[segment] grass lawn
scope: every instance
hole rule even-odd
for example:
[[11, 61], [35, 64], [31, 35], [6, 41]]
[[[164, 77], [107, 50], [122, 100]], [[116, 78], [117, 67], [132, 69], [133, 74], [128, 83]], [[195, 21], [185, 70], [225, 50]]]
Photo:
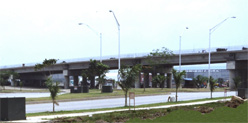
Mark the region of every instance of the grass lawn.
[[248, 121], [247, 106], [247, 102], [244, 103], [236, 108], [231, 108], [224, 106], [218, 107], [213, 111], [212, 112], [203, 114], [199, 112], [194, 110], [190, 110], [180, 109], [173, 111], [167, 115], [165, 116], [159, 117], [153, 120], [150, 119], [142, 120], [139, 118], [135, 118], [128, 121], [128, 123], [131, 122], [129, 123], [136, 122], [134, 123], [141, 122], [175, 122], [179, 123], [192, 122], [214, 122], [218, 123], [223, 122], [230, 122], [247, 123]]
[[[129, 109], [129, 107], [118, 107], [116, 108], [110, 108], [96, 109], [84, 110], [80, 110], [64, 111], [48, 112], [33, 113], [29, 113], [25, 115], [29, 117], [34, 116], [40, 116], [53, 115], [62, 114], [79, 113], [87, 112], [104, 111], [110, 110], [123, 109]], [[159, 106], [170, 105], [177, 104], [188, 103], [192, 102], [207, 101], [211, 100], [226, 99], [223, 97], [218, 97], [220, 98], [215, 98], [209, 99], [211, 98], [202, 99], [192, 100], [186, 101], [170, 102], [161, 103], [149, 104], [141, 105], [134, 107], [137, 108], [152, 107]], [[226, 97], [229, 98], [231, 97]]]
[[49, 90], [45, 89], [47, 90], [43, 89], [45, 90], [36, 90], [38, 89], [29, 90], [21, 89], [23, 90], [17, 89], [4, 89], [6, 90], [0, 89], [0, 93], [28, 93], [39, 92], [37, 93], [41, 92], [40, 93], [46, 92], [49, 93]]
[[[248, 119], [247, 118], [247, 100], [245, 103], [241, 105], [236, 108], [230, 108], [225, 106], [224, 107], [225, 103], [221, 103], [219, 102], [200, 105], [186, 106], [180, 107], [176, 107], [164, 109], [141, 110], [133, 111], [126, 111], [109, 113], [101, 114], [96, 114], [91, 117], [86, 116], [78, 117], [59, 118], [52, 120], [55, 122], [91, 122], [89, 123], [97, 122], [101, 123], [110, 122], [128, 122], [132, 123], [145, 122], [150, 122], [154, 123], [154, 122], [158, 123], [163, 122], [176, 122], [178, 123], [183, 122], [181, 123], [189, 122], [187, 123], [196, 122], [213, 122], [218, 123], [223, 122], [232, 122], [247, 123]], [[214, 108], [214, 111], [213, 111], [209, 113], [205, 113], [203, 114], [198, 111], [195, 110], [196, 107], [209, 107]]]
[[[114, 90], [113, 93], [101, 93], [101, 90], [97, 89], [91, 89], [90, 88], [89, 93], [70, 93], [59, 95], [57, 99], [58, 101], [61, 100], [73, 100], [78, 99], [78, 100], [82, 99], [82, 100], [87, 98], [88, 99], [112, 97], [124, 97], [124, 94], [122, 90]], [[135, 89], [131, 89], [130, 92], [135, 92], [136, 97], [137, 96], [148, 95], [159, 95], [168, 94], [171, 92], [175, 92], [176, 89], [174, 88], [163, 88], [165, 89], [157, 88], [147, 88], [146, 87], [145, 92], [143, 88], [133, 88]], [[185, 88], [181, 88], [180, 90], [179, 88], [179, 92], [209, 92], [209, 89], [204, 88], [198, 89]], [[49, 101], [51, 100], [50, 97], [44, 97], [40, 98], [27, 98], [26, 100], [27, 102], [36, 101]], [[219, 88], [215, 90], [215, 92], [220, 91], [224, 91], [224, 88]]]

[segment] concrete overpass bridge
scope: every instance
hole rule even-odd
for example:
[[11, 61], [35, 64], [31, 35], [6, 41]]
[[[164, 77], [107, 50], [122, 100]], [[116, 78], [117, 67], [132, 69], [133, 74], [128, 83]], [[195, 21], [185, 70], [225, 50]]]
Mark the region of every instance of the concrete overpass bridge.
[[[34, 66], [24, 66], [16, 67], [2, 68], [1, 71], [6, 70], [10, 70], [16, 72], [20, 74], [22, 80], [27, 81], [32, 80], [41, 82], [45, 80], [43, 73], [48, 73], [49, 70], [54, 74], [59, 73], [63, 73], [65, 80], [65, 88], [68, 88], [69, 84], [69, 76], [73, 76], [76, 83], [78, 83], [78, 76], [81, 76], [81, 70], [88, 69], [90, 61], [76, 61], [74, 62], [62, 62], [46, 68], [42, 70], [35, 71]], [[247, 72], [248, 50], [236, 50], [234, 51], [211, 52], [211, 63], [227, 63], [227, 69], [230, 70], [230, 81], [231, 81], [230, 85], [233, 86], [232, 78], [236, 76], [241, 76], [243, 86], [247, 89], [247, 78], [248, 74]], [[155, 73], [163, 73], [161, 74], [167, 73], [169, 78], [167, 83], [167, 87], [171, 87], [171, 70], [174, 65], [179, 65], [179, 58], [178, 54], [176, 54], [170, 58], [167, 63], [160, 64], [158, 69], [154, 72], [155, 71], [142, 71], [145, 73], [151, 73], [155, 76]], [[182, 54], [181, 59], [182, 65], [206, 64], [208, 64], [208, 53], [192, 53]], [[138, 57], [133, 57], [121, 58], [121, 64], [131, 66], [137, 64], [141, 64], [145, 66], [150, 65], [148, 61], [146, 56], [140, 56]], [[110, 59], [106, 59], [102, 61], [102, 62], [110, 67], [110, 69], [118, 69], [118, 59], [112, 58]], [[145, 81], [147, 84], [149, 80], [149, 74], [146, 74]], [[156, 58], [158, 60], [162, 58]]]

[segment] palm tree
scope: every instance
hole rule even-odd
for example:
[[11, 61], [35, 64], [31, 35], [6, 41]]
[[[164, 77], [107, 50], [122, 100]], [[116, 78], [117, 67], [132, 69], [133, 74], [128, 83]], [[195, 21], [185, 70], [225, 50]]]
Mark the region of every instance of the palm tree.
[[178, 88], [180, 87], [181, 83], [182, 79], [183, 81], [183, 76], [186, 75], [186, 71], [178, 72], [174, 69], [172, 69], [172, 72], [176, 86], [176, 101], [177, 103], [177, 99], [178, 95], [177, 97]]
[[96, 67], [97, 69], [96, 68], [96, 73], [98, 77], [98, 83], [99, 81], [98, 85], [101, 86], [102, 86], [102, 83], [103, 85], [106, 79], [106, 73], [108, 72], [109, 66], [104, 64], [100, 62], [98, 62]]
[[90, 88], [95, 88], [95, 79], [97, 68], [97, 64], [96, 60], [92, 60], [91, 58], [88, 70], [89, 78], [91, 82], [90, 83]]
[[57, 82], [54, 84], [50, 76], [46, 81], [46, 83], [45, 81], [46, 85], [48, 88], [50, 92], [50, 96], [52, 100], [53, 104], [53, 113], [55, 110], [55, 104], [58, 105], [59, 105], [57, 101], [56, 103], [56, 98], [60, 90], [58, 85], [60, 84]]
[[159, 83], [162, 90], [164, 87], [164, 83], [166, 79], [167, 78], [163, 75], [159, 75], [155, 76], [152, 80], [152, 82], [156, 84], [157, 85]]
[[121, 66], [121, 69], [119, 69], [118, 73], [120, 76], [120, 82], [118, 82], [118, 84], [124, 92], [125, 98], [125, 106], [127, 106], [127, 94], [128, 92], [132, 87], [135, 82], [136, 77], [141, 70], [141, 66], [140, 64], [136, 64], [138, 65], [134, 65], [132, 68], [125, 66]]
[[[53, 113], [54, 111], [55, 106], [54, 108], [55, 103], [57, 106], [58, 104], [55, 99], [56, 99], [57, 95], [59, 92], [59, 84], [57, 81], [55, 85], [53, 83], [51, 73], [52, 75], [51, 71], [49, 71], [49, 75], [47, 76], [49, 76], [46, 81], [45, 83], [48, 88], [50, 92], [50, 97], [52, 98], [53, 104]], [[42, 64], [38, 63], [36, 64], [34, 68], [36, 70], [34, 71], [40, 70], [44, 70], [45, 67], [48, 67], [53, 65], [57, 63], [56, 62], [59, 60], [55, 59], [45, 59]], [[44, 76], [47, 77], [46, 73], [43, 71]]]
[[[89, 68], [88, 69], [88, 73], [90, 77], [91, 81], [91, 88], [94, 88], [95, 86], [95, 76], [98, 76], [99, 79], [102, 75], [107, 73], [109, 68], [109, 66], [104, 64], [100, 62], [98, 62], [95, 60], [90, 60]], [[99, 81], [99, 83], [102, 83], [102, 81]]]
[[214, 80], [214, 79], [211, 75], [209, 81], [210, 82], [209, 85], [211, 93], [211, 99], [212, 97], [212, 92], [213, 92], [215, 88], [214, 89], [215, 84], [217, 81], [218, 80]]
[[106, 80], [106, 74], [101, 74], [103, 75], [99, 75], [101, 76], [96, 79], [99, 83], [98, 82], [99, 89], [102, 89], [102, 87]]

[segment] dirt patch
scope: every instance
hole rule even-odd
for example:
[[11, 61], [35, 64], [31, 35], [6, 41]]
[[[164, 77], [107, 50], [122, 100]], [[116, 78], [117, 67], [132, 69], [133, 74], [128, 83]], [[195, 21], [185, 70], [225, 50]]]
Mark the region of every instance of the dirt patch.
[[231, 100], [232, 101], [227, 101], [225, 105], [225, 106], [233, 108], [237, 108], [239, 105], [244, 103], [244, 100], [241, 98], [237, 96], [233, 96]]
[[194, 110], [196, 110], [200, 112], [206, 114], [204, 113], [209, 113], [215, 110], [213, 109], [215, 108], [210, 107], [202, 106], [199, 107]]

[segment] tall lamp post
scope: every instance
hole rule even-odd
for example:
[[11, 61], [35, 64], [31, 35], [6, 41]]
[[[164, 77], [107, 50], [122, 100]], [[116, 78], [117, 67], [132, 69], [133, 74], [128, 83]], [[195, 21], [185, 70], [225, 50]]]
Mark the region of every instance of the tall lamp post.
[[[120, 25], [113, 11], [111, 10], [109, 10], [110, 14], [112, 12], [117, 24], [118, 28], [118, 70], [120, 70]], [[118, 82], [119, 80], [119, 74], [118, 76]]]
[[210, 80], [210, 70], [211, 56], [211, 48], [210, 50], [211, 46], [211, 35], [217, 28], [218, 27], [227, 20], [231, 18], [237, 18], [234, 16], [232, 17], [228, 17], [213, 27], [214, 28], [209, 29], [209, 52], [208, 50], [209, 54], [208, 67], [208, 86], [209, 88]]
[[[183, 34], [185, 30], [184, 30], [179, 37], [179, 72], [181, 72], [181, 39]], [[185, 28], [188, 29], [188, 27]]]
[[100, 36], [100, 62], [102, 62], [102, 33], [99, 33], [92, 28], [88, 25], [84, 23], [79, 23], [79, 25], [84, 25], [88, 27], [90, 29], [98, 36]]

